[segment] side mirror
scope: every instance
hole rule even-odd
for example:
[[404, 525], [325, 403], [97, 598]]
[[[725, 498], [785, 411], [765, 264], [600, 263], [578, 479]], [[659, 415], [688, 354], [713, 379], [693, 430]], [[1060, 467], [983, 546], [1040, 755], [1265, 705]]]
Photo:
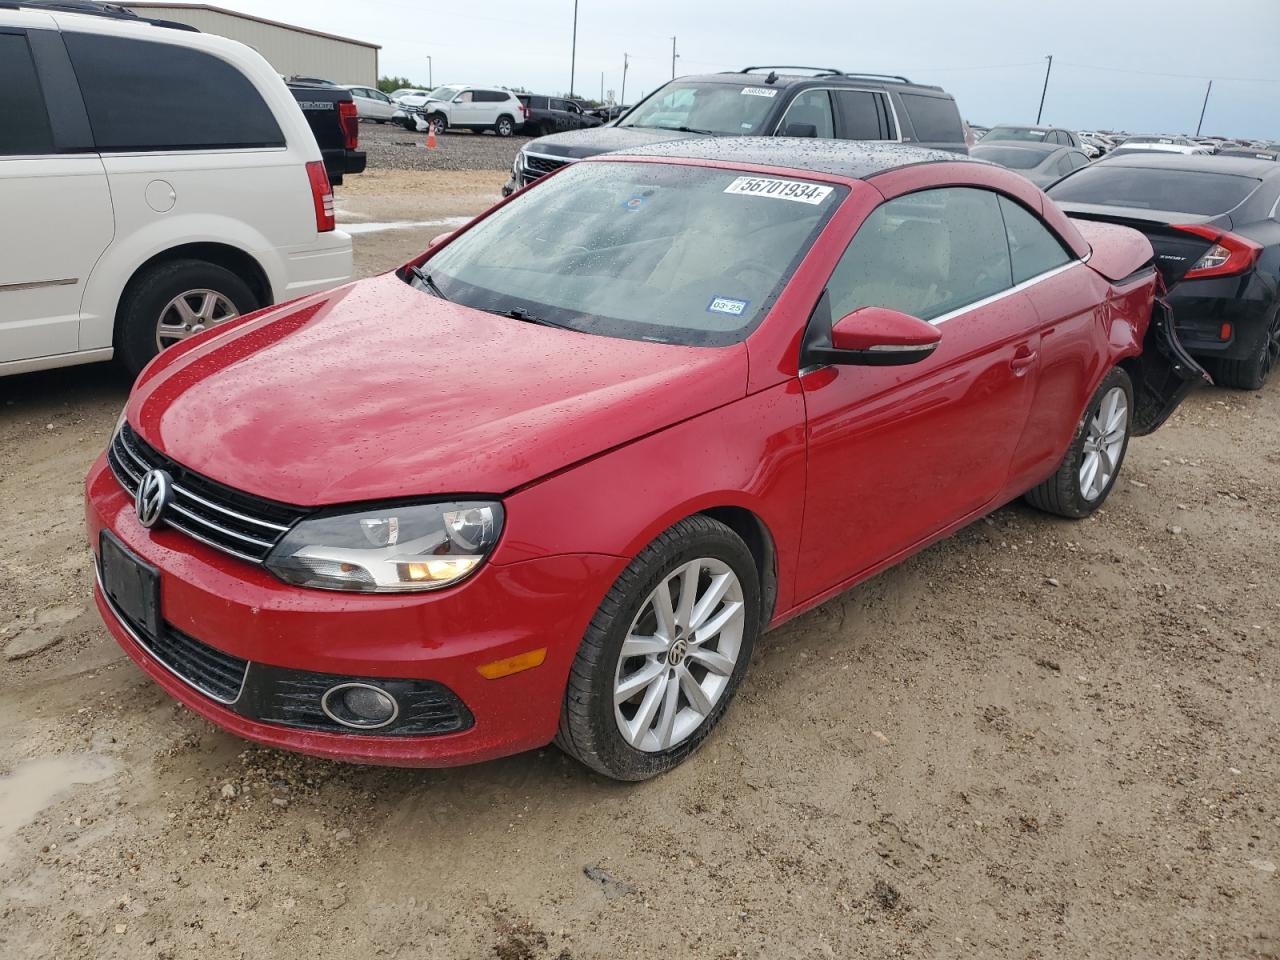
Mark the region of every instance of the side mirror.
[[816, 125], [811, 123], [789, 122], [782, 132], [783, 137], [796, 138], [816, 138], [817, 134], [817, 129]]
[[867, 306], [858, 309], [836, 321], [830, 330], [830, 346], [815, 343], [806, 346], [806, 356], [816, 362], [843, 365], [908, 365], [924, 359], [933, 353], [942, 337], [938, 328], [920, 319], [892, 309], [876, 306]]
[[446, 231], [430, 239], [427, 244], [427, 250], [429, 251], [450, 239], [456, 231]]

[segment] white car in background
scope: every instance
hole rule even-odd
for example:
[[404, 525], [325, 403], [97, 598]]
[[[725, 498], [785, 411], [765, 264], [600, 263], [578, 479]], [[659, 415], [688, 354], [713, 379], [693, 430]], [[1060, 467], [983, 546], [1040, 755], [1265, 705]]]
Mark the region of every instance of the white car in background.
[[333, 195], [320, 150], [296, 99], [267, 61], [250, 47], [221, 37], [163, 25], [118, 12], [58, 12], [0, 6], [0, 75], [4, 88], [4, 122], [0, 126], [0, 376], [116, 358], [135, 374], [162, 349], [248, 312], [345, 283], [353, 273], [350, 236], [335, 229]]
[[404, 126], [424, 133], [431, 124], [439, 134], [452, 127], [476, 131], [493, 130], [499, 137], [509, 137], [522, 126], [529, 112], [513, 92], [497, 86], [481, 86], [461, 84], [450, 84], [435, 89], [429, 94], [419, 97], [406, 96], [399, 101], [406, 115]]
[[391, 97], [374, 88], [358, 85], [341, 85], [351, 92], [357, 111], [358, 118], [362, 120], [368, 120], [384, 124], [393, 118], [398, 108]]

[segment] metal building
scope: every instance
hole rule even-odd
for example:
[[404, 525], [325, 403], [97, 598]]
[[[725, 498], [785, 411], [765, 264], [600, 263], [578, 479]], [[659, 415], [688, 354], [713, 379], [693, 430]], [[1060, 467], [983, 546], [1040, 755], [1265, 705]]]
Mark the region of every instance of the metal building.
[[379, 45], [266, 19], [206, 4], [178, 4], [154, 2], [122, 3], [140, 16], [186, 23], [204, 32], [229, 38], [253, 47], [284, 77], [299, 75], [327, 79], [338, 83], [377, 86]]

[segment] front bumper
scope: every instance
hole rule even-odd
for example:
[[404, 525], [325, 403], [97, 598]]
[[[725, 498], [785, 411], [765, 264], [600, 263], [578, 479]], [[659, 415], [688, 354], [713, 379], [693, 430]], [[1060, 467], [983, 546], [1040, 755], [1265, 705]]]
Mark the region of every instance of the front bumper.
[[[402, 766], [445, 766], [486, 760], [546, 745], [555, 736], [567, 675], [587, 623], [624, 560], [600, 555], [565, 555], [503, 565], [490, 563], [463, 585], [434, 594], [373, 596], [309, 590], [288, 586], [257, 565], [232, 558], [169, 528], [144, 529], [138, 522], [130, 499], [100, 457], [87, 477], [85, 522], [96, 555], [102, 528], [107, 528], [132, 552], [161, 572], [161, 619], [176, 632], [227, 656], [248, 662], [248, 676], [267, 683], [280, 676], [331, 674], [336, 682], [351, 677], [428, 682], [453, 693], [463, 706], [467, 728], [428, 736], [323, 731], [260, 719], [258, 707], [240, 700], [258, 681], [220, 700], [192, 686], [153, 652], [95, 584], [94, 597], [105, 623], [127, 654], [170, 694], [207, 719], [234, 734], [270, 746], [341, 760]], [[494, 680], [482, 678], [477, 666], [543, 647], [548, 651], [541, 666]]]

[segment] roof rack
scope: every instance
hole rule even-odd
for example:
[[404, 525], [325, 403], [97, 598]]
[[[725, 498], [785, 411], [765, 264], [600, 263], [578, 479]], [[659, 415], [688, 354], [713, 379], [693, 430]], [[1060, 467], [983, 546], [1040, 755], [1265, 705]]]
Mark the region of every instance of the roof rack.
[[189, 24], [166, 20], [142, 17], [124, 7], [98, 0], [0, 0], [0, 9], [27, 9], [53, 13], [73, 13], [148, 24], [154, 26], [191, 32], [200, 32], [197, 28]]
[[870, 79], [887, 80], [909, 84], [913, 82], [904, 76], [874, 73], [852, 72], [834, 68], [794, 65], [760, 65], [747, 67], [737, 72], [742, 74], [766, 70], [772, 71], [795, 70], [813, 71], [817, 76], [835, 76], [859, 79]]
[[814, 71], [817, 75], [828, 76], [838, 76], [843, 75], [843, 71], [833, 68], [796, 65], [761, 65], [746, 67], [737, 72], [743, 74], [765, 70], [773, 71], [784, 70], [799, 70]]

